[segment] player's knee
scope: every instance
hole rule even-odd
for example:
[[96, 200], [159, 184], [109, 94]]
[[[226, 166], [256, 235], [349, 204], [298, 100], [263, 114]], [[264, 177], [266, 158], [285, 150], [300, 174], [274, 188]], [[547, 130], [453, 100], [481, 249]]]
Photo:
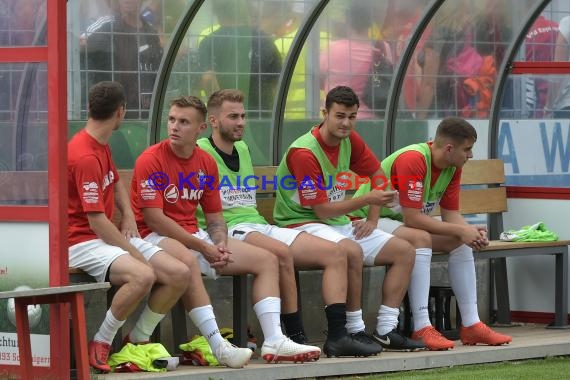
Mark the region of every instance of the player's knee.
[[347, 255], [346, 255], [338, 244], [335, 244], [330, 246], [330, 248], [327, 248], [327, 256], [332, 263], [335, 264], [342, 263], [346, 263], [347, 259]]
[[188, 285], [190, 281], [191, 271], [190, 273], [190, 268], [181, 265], [177, 265], [169, 271], [168, 276], [168, 285], [180, 289], [185, 289]]
[[139, 289], [144, 289], [148, 292], [156, 281], [156, 275], [151, 267], [147, 266], [141, 266], [141, 268], [137, 268], [134, 274], [132, 283], [133, 281]]
[[278, 272], [280, 262], [279, 258], [275, 255], [267, 251], [266, 254], [259, 255], [259, 257], [254, 261], [258, 264], [256, 266], [262, 271], [273, 271]]
[[411, 238], [410, 242], [414, 247], [419, 248], [431, 248], [432, 246], [432, 241], [431, 236], [427, 231], [417, 229], [412, 235], [412, 240]]
[[414, 246], [408, 242], [402, 239], [398, 239], [398, 250], [399, 254], [397, 255], [401, 262], [408, 266], [412, 268], [415, 262], [415, 258], [416, 254]]

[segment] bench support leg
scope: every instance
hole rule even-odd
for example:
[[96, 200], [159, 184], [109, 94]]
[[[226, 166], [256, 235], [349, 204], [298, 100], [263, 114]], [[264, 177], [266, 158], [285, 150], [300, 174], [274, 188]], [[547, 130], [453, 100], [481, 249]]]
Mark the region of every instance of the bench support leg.
[[19, 358], [21, 373], [23, 379], [33, 379], [33, 368], [29, 325], [27, 308], [28, 304], [24, 299], [17, 299], [15, 301], [16, 329], [17, 333], [19, 350]]
[[248, 336], [247, 331], [247, 275], [237, 275], [233, 277], [233, 325], [234, 343], [240, 347], [247, 347]]
[[497, 323], [503, 325], [511, 325], [510, 305], [508, 287], [507, 267], [506, 262], [506, 258], [498, 258], [496, 259], [492, 259], [492, 264], [494, 268], [494, 275], [496, 292], [497, 312]]
[[187, 321], [186, 311], [184, 307], [183, 303], [180, 299], [172, 309], [171, 312], [173, 334], [174, 350], [176, 352], [180, 351], [180, 345], [188, 342]]
[[75, 293], [69, 294], [69, 301], [71, 306], [73, 335], [74, 346], [74, 350], [76, 361], [77, 379], [90, 379], [89, 369], [87, 343], [86, 324], [84, 305], [84, 298], [83, 293]]
[[33, 365], [30, 338], [30, 332], [27, 309], [28, 305], [37, 304], [54, 304], [69, 303], [71, 306], [71, 311], [73, 332], [74, 352], [76, 358], [77, 374], [77, 379], [82, 380], [90, 380], [88, 357], [86, 326], [84, 307], [84, 298], [82, 292], [73, 292], [71, 293], [49, 295], [15, 298], [16, 318], [16, 327], [19, 349], [21, 374], [23, 379], [33, 379]]
[[567, 323], [568, 303], [568, 247], [567, 247], [559, 254], [555, 255], [555, 319], [553, 323], [546, 328], [570, 328], [570, 327]]

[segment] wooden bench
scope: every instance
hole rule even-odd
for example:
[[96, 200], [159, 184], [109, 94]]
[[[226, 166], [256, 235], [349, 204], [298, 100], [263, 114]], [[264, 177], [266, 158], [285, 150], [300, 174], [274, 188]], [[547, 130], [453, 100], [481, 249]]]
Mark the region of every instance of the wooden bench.
[[[497, 311], [497, 323], [504, 324], [511, 324], [510, 312], [506, 258], [533, 255], [553, 255], [555, 259], [555, 319], [550, 327], [567, 328], [568, 294], [568, 250], [569, 240], [561, 240], [553, 242], [536, 243], [522, 242], [505, 242], [497, 240], [503, 229], [502, 213], [508, 211], [505, 183], [504, 165], [502, 160], [497, 159], [469, 160], [463, 170], [461, 179], [462, 189], [460, 195], [460, 212], [465, 215], [472, 214], [487, 214], [489, 218], [488, 222], [490, 243], [484, 250], [475, 253], [475, 259], [491, 259], [496, 291]], [[275, 200], [275, 189], [269, 185], [264, 188], [258, 183], [260, 187], [257, 203], [259, 211], [268, 221], [272, 222], [273, 207]], [[276, 166], [255, 167], [255, 174], [259, 177], [273, 178], [276, 171]], [[442, 252], [433, 252], [432, 262], [447, 262], [449, 254]], [[439, 216], [439, 208], [434, 213]]]
[[0, 299], [14, 298], [16, 327], [19, 350], [21, 379], [34, 379], [33, 364], [30, 337], [30, 330], [28, 318], [28, 305], [43, 304], [54, 304], [69, 303], [71, 307], [70, 315], [72, 323], [74, 350], [77, 368], [77, 378], [83, 380], [90, 380], [87, 345], [86, 322], [85, 317], [83, 292], [100, 289], [108, 289], [111, 285], [107, 282], [102, 283], [93, 283], [64, 286], [0, 292]]
[[[531, 255], [553, 255], [555, 259], [555, 318], [552, 327], [566, 327], [568, 300], [568, 240], [543, 243], [523, 243], [501, 242], [497, 240], [499, 233], [503, 231], [502, 213], [507, 211], [507, 203], [503, 162], [499, 160], [471, 160], [464, 167], [462, 178], [462, 187], [460, 199], [460, 209], [463, 214], [489, 214], [489, 238], [494, 239], [487, 248], [475, 254], [475, 259], [491, 259], [497, 297], [497, 323], [510, 324], [510, 313], [506, 264], [506, 258]], [[245, 347], [247, 342], [247, 302], [243, 302], [248, 298], [247, 276], [233, 276], [233, 317], [234, 337], [238, 345]], [[275, 200], [275, 189], [270, 180], [276, 175], [276, 166], [255, 167], [255, 174], [258, 178], [257, 201], [259, 211], [269, 222], [273, 222], [273, 208]], [[186, 313], [179, 302], [171, 312], [175, 347], [186, 340]], [[132, 170], [120, 170], [120, 175], [126, 186], [130, 186]], [[448, 261], [448, 254], [441, 252], [434, 252], [432, 262]], [[70, 275], [72, 279], [79, 273], [70, 268]], [[263, 177], [266, 181], [262, 182]]]

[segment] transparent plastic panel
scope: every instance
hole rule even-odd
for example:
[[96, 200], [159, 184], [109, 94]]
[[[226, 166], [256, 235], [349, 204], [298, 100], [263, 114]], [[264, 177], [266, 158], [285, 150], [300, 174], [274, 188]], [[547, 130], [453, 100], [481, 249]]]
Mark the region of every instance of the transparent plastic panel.
[[327, 5], [309, 34], [295, 67], [287, 96], [282, 138], [280, 142], [280, 151], [283, 152], [293, 140], [321, 121], [326, 94], [332, 88], [339, 85], [346, 85], [354, 89], [360, 100], [357, 129], [378, 156], [382, 156], [384, 148], [383, 135], [383, 120], [387, 103], [387, 94], [402, 52], [413, 29], [429, 1], [387, 1], [365, 0], [348, 2], [339, 0], [332, 0]]
[[47, 72], [45, 64], [30, 63], [32, 64], [0, 64], [0, 123], [0, 181], [0, 204], [47, 204], [47, 171], [48, 160], [47, 137]]
[[[171, 99], [178, 96], [191, 95], [199, 96], [205, 103], [213, 91], [224, 88], [236, 88], [244, 92], [247, 123], [244, 139], [249, 145], [253, 161], [257, 165], [270, 164], [272, 152], [272, 128], [273, 110], [278, 82], [283, 68], [283, 56], [278, 46], [277, 39], [293, 30], [298, 25], [293, 25], [293, 19], [299, 16], [299, 9], [305, 9], [305, 1], [241, 0], [212, 0], [203, 3], [187, 32], [168, 81], [166, 103], [164, 109], [166, 113]], [[161, 129], [161, 135], [165, 137], [165, 131]]]
[[0, 0], [0, 47], [46, 46], [46, 0]]
[[87, 92], [92, 85], [103, 80], [116, 80], [124, 85], [127, 96], [127, 120], [147, 120], [155, 81], [165, 47], [179, 19], [188, 5], [188, 1], [176, 0], [122, 0], [100, 1], [76, 0], [68, 3], [68, 34], [69, 96], [68, 100], [70, 115], [70, 119], [83, 120], [87, 119]]
[[[446, 0], [438, 10], [421, 36], [405, 75], [404, 84], [399, 98], [394, 135], [396, 149], [411, 143], [420, 142], [433, 137], [440, 120], [448, 116], [462, 117], [472, 122], [478, 133], [476, 148], [479, 152], [475, 158], [486, 158], [488, 154], [487, 140], [492, 97], [498, 77], [498, 71], [502, 64], [508, 47], [515, 38], [524, 21], [529, 17], [529, 12], [536, 4], [538, 0], [488, 0], [484, 1]], [[503, 98], [504, 109], [512, 109], [514, 100], [511, 95]], [[403, 126], [410, 124], [415, 126], [411, 129]]]
[[[537, 187], [570, 187], [570, 74], [556, 74], [535, 74], [509, 75], [504, 97], [512, 99], [512, 103], [504, 102], [501, 108], [497, 150], [497, 154], [505, 163], [507, 185], [512, 186]], [[570, 4], [565, 1], [552, 1], [533, 23], [517, 53], [517, 60], [528, 62], [570, 62]]]

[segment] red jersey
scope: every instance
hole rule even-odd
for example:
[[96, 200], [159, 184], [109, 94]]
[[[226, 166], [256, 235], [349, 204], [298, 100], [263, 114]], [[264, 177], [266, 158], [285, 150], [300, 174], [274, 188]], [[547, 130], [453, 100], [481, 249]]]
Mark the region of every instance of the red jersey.
[[[304, 178], [310, 177], [316, 183], [318, 183], [318, 178], [323, 178], [323, 173], [319, 163], [314, 155], [309, 149], [292, 149], [287, 157], [287, 165], [291, 174], [297, 179], [297, 187], [301, 206], [309, 206], [328, 202], [327, 191], [316, 186], [310, 189], [302, 188], [301, 184]], [[351, 147], [350, 170], [358, 175], [365, 176], [370, 176], [376, 172], [380, 167], [380, 163], [374, 154], [366, 144], [360, 135], [354, 131], [349, 136]], [[312, 132], [325, 153], [330, 162], [336, 167], [338, 163], [338, 158], [340, 146], [329, 146], [325, 144], [319, 132], [320, 128], [315, 128]]]
[[118, 173], [112, 158], [110, 149], [108, 144], [101, 144], [83, 129], [74, 136], [68, 143], [68, 216], [69, 221], [68, 236], [68, 246], [99, 238], [91, 229], [87, 217], [87, 212], [102, 212], [111, 220], [114, 209], [114, 187], [119, 178]]
[[[425, 178], [427, 171], [427, 164], [424, 156], [419, 151], [410, 150], [399, 155], [395, 160], [392, 166], [391, 178]], [[441, 208], [449, 210], [459, 210], [459, 202], [460, 180], [462, 170], [459, 167], [455, 172], [439, 203]], [[400, 189], [396, 180], [393, 185], [399, 192], [399, 204], [403, 207], [422, 209], [423, 205], [423, 187], [419, 187], [415, 190], [421, 190], [421, 194], [405, 192]], [[432, 162], [431, 167], [431, 179], [430, 188], [436, 182], [441, 172]], [[430, 149], [431, 151], [431, 142], [429, 142]]]
[[171, 149], [169, 140], [165, 140], [146, 149], [136, 161], [131, 184], [131, 200], [140, 234], [144, 237], [152, 232], [145, 222], [142, 213], [142, 208], [161, 208], [166, 216], [172, 219], [190, 233], [198, 232], [198, 223], [195, 215], [198, 204], [200, 204], [205, 213], [222, 212], [221, 199], [219, 193], [219, 178], [217, 166], [213, 158], [207, 153], [196, 146], [191, 157], [187, 159], [176, 156]]

